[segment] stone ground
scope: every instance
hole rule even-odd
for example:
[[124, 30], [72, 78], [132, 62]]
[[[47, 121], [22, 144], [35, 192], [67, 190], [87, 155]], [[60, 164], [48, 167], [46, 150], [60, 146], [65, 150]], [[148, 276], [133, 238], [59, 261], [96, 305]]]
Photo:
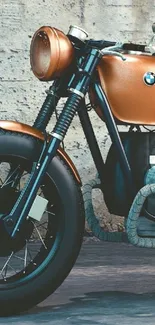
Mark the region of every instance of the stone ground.
[[155, 256], [154, 249], [147, 249], [135, 248], [129, 244], [102, 242], [92, 239], [88, 239], [84, 241], [81, 252], [75, 266], [68, 277], [56, 292], [43, 302], [26, 313], [19, 316], [0, 319], [0, 324], [33, 325], [37, 324], [66, 325], [74, 324], [75, 325], [95, 325], [99, 324], [110, 325], [120, 325], [120, 323], [124, 325], [141, 325], [146, 324], [151, 325], [155, 325]]

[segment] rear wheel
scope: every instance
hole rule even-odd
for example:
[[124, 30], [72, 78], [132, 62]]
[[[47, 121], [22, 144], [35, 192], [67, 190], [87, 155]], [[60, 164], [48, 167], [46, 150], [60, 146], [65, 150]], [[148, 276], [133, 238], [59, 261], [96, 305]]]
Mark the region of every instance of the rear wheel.
[[[27, 309], [42, 301], [58, 287], [69, 273], [78, 255], [82, 240], [84, 225], [83, 203], [80, 189], [72, 174], [64, 162], [59, 157], [55, 157], [52, 161], [48, 170], [38, 191], [38, 195], [48, 200], [47, 207], [40, 221], [30, 218], [29, 217], [13, 243], [0, 226], [0, 316], [18, 313]], [[31, 171], [32, 163], [37, 160], [40, 151], [41, 145], [40, 141], [28, 136], [24, 136], [16, 133], [4, 132], [0, 132], [0, 221], [2, 224], [3, 215], [9, 212], [17, 199]]]

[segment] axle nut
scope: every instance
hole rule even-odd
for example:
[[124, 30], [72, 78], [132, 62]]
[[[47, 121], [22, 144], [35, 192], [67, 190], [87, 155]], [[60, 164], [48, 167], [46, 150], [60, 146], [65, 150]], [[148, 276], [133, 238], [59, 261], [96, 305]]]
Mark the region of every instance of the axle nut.
[[12, 218], [8, 218], [10, 219], [7, 219], [6, 223], [8, 227], [12, 227], [14, 223]]

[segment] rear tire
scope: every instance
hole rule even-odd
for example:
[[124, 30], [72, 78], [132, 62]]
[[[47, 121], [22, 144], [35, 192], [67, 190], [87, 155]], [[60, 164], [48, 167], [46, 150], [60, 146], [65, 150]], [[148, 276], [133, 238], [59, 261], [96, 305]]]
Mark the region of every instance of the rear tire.
[[[52, 161], [49, 167], [45, 178], [43, 182], [44, 188], [44, 195], [49, 200], [55, 200], [56, 210], [58, 214], [55, 218], [57, 226], [52, 226], [53, 236], [52, 242], [48, 239], [49, 246], [46, 253], [46, 249], [43, 255], [40, 254], [45, 247], [41, 247], [38, 255], [44, 256], [36, 267], [32, 271], [28, 273], [28, 269], [19, 273], [7, 279], [9, 280], [4, 279], [4, 271], [2, 274], [3, 278], [0, 282], [0, 316], [17, 314], [30, 308], [42, 301], [60, 286], [60, 285], [69, 273], [75, 262], [81, 246], [84, 228], [84, 213], [82, 196], [79, 184], [78, 185], [72, 173], [64, 161], [57, 155]], [[37, 160], [42, 145], [41, 141], [30, 136], [0, 130], [0, 162], [8, 162], [19, 164], [24, 168], [30, 168], [33, 162]], [[2, 269], [1, 260], [5, 258], [0, 256], [0, 275]], [[0, 246], [3, 245], [0, 238]], [[50, 216], [48, 213], [48, 220], [50, 220]], [[52, 230], [47, 229], [47, 233]], [[1, 204], [0, 211], [1, 213]]]

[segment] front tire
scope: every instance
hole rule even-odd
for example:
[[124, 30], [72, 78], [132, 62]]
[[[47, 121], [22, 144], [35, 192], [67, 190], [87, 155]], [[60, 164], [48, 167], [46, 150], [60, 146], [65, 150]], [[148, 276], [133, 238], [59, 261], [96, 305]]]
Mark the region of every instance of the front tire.
[[[30, 252], [31, 260], [30, 267], [24, 257], [29, 254], [26, 247], [28, 240], [32, 246], [37, 245], [36, 240], [34, 245], [30, 237], [33, 232], [33, 227], [26, 224], [26, 235], [22, 234], [20, 243], [20, 236], [18, 240], [19, 244], [12, 248], [11, 255], [7, 247], [3, 251], [3, 246], [8, 244], [0, 238], [0, 298], [0, 316], [16, 314], [26, 310], [39, 303], [58, 288], [70, 271], [74, 264], [78, 255], [82, 242], [84, 226], [84, 215], [83, 202], [80, 188], [68, 167], [57, 155], [52, 161], [43, 182], [43, 195], [49, 202], [50, 209], [54, 209], [54, 213], [49, 211], [46, 212], [47, 222], [47, 227], [45, 237], [40, 243], [40, 248], [36, 256]], [[4, 131], [0, 131], [0, 180], [4, 175], [4, 164], [8, 164], [17, 166], [29, 173], [33, 163], [38, 158], [42, 143], [33, 137], [12, 132]], [[12, 274], [14, 268], [14, 264], [11, 265], [12, 259], [16, 258], [23, 260], [22, 268], [17, 270]], [[0, 199], [0, 213], [4, 213], [5, 207], [4, 198], [1, 202], [1, 196]], [[4, 187], [9, 186], [5, 179], [0, 189], [0, 195], [2, 195]], [[4, 267], [5, 265], [4, 259], [9, 262], [7, 266], [8, 276]], [[33, 223], [36, 228], [36, 223], [33, 219], [28, 222]], [[10, 191], [8, 197], [8, 203], [11, 197]], [[25, 242], [22, 240], [25, 235]], [[24, 249], [24, 256], [21, 255]], [[21, 189], [18, 188], [19, 194]], [[10, 266], [10, 273], [8, 270]]]

